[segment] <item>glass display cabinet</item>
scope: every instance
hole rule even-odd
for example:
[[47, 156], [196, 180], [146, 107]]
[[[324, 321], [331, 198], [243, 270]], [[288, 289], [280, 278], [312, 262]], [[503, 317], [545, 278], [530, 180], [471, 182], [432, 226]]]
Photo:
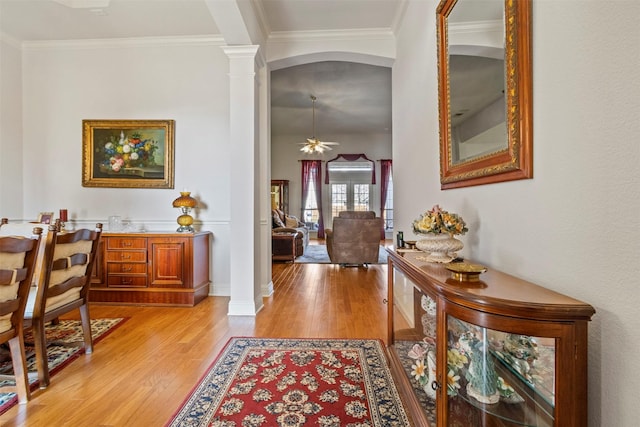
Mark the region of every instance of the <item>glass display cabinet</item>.
[[278, 209], [285, 213], [285, 214], [289, 214], [289, 180], [271, 180], [271, 209]]
[[587, 425], [587, 325], [596, 310], [588, 304], [501, 272], [489, 270], [476, 281], [464, 281], [447, 270], [444, 264], [428, 263], [421, 252], [399, 252], [389, 249], [388, 287], [389, 319], [388, 353], [391, 369], [415, 426], [521, 426], [558, 427]]

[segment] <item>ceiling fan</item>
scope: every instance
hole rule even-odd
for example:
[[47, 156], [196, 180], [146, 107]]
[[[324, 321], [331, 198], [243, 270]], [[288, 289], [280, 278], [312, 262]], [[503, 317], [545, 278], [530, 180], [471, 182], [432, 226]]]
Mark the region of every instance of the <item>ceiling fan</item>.
[[306, 142], [299, 144], [303, 146], [300, 151], [311, 154], [314, 153], [318, 153], [322, 154], [326, 150], [332, 150], [331, 145], [340, 145], [336, 142], [331, 142], [321, 141], [315, 137], [315, 106], [316, 98], [314, 95], [310, 95], [312, 102], [312, 137], [306, 139]]

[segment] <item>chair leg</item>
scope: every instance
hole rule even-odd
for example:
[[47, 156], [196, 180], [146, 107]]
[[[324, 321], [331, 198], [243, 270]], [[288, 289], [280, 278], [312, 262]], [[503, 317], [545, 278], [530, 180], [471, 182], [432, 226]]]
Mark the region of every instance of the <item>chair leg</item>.
[[28, 380], [28, 376], [25, 353], [24, 340], [22, 333], [19, 336], [15, 337], [8, 341], [10, 349], [15, 378], [18, 401], [21, 404], [27, 403], [30, 399], [30, 389]]
[[79, 311], [80, 310], [82, 326], [84, 338], [84, 346], [86, 354], [91, 354], [93, 349], [92, 348], [92, 337], [90, 317], [88, 304], [83, 304], [85, 305], [80, 306]]
[[40, 389], [45, 389], [49, 384], [50, 380], [49, 376], [47, 351], [46, 344], [46, 337], [44, 323], [41, 319], [40, 321], [34, 321], [32, 328], [34, 337], [35, 345], [36, 364], [38, 373], [39, 383]]

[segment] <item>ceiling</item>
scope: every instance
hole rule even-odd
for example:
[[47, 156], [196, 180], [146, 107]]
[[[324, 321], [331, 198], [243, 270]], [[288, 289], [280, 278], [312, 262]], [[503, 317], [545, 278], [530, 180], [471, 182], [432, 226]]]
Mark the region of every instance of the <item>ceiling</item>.
[[[226, 36], [217, 24], [225, 25], [225, 17], [214, 16], [230, 4], [253, 8], [265, 36], [275, 33], [293, 34], [303, 31], [361, 30], [365, 29], [392, 30], [402, 11], [403, 0], [144, 0], [0, 0], [0, 33], [16, 40], [34, 42], [38, 41], [154, 37], [199, 36]], [[285, 68], [272, 72], [272, 135], [311, 133], [312, 116], [310, 95], [316, 95], [316, 136], [321, 139], [323, 134], [335, 134], [373, 132], [391, 132], [391, 81], [389, 68], [352, 63], [326, 62]]]
[[399, 15], [403, 0], [0, 0], [0, 31], [20, 40], [76, 40], [80, 39], [175, 36], [221, 34], [216, 19], [220, 22], [220, 16], [212, 16], [221, 4], [236, 4], [240, 7], [251, 5], [261, 20], [262, 26], [267, 33], [284, 32], [385, 28], [391, 29]]

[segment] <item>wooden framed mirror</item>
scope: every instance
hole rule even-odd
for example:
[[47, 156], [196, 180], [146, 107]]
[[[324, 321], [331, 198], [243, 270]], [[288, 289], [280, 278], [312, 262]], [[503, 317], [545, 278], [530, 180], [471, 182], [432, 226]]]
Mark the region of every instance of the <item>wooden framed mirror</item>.
[[532, 96], [531, 25], [531, 0], [442, 0], [437, 8], [440, 147], [440, 172], [441, 188], [446, 189], [531, 178], [533, 174]]

